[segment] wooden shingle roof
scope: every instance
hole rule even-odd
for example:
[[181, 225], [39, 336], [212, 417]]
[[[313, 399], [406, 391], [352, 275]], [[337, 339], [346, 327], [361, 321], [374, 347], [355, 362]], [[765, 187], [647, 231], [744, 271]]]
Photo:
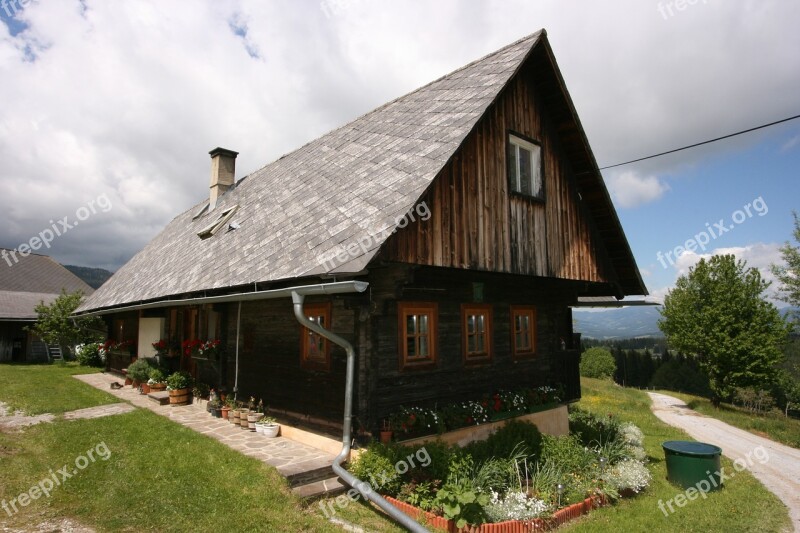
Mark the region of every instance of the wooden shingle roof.
[[17, 253], [13, 256], [7, 255], [8, 260], [0, 260], [0, 319], [35, 319], [37, 315], [33, 308], [42, 301], [47, 304], [51, 303], [62, 291], [73, 292], [80, 290], [87, 295], [91, 294], [94, 290], [71, 272], [48, 256], [33, 254], [24, 257]]
[[[177, 296], [251, 287], [260, 282], [271, 282], [331, 273], [356, 273], [363, 270], [395, 227], [397, 220], [412, 209], [443, 167], [536, 46], [547, 39], [543, 29], [463, 67], [423, 87], [382, 106], [284, 156], [239, 181], [222, 197], [213, 211], [196, 218], [207, 200], [179, 215], [82, 305], [79, 312], [132, 304]], [[211, 238], [201, 240], [196, 234], [232, 205], [238, 207], [231, 221], [236, 229], [224, 228]], [[333, 252], [367, 235], [376, 236], [365, 250], [348, 257], [346, 261], [324, 264]]]

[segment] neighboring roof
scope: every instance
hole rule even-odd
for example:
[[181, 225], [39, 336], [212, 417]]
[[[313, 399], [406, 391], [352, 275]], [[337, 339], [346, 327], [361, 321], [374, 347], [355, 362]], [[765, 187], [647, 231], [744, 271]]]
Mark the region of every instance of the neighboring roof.
[[[202, 215], [207, 199], [178, 216], [139, 253], [121, 268], [79, 308], [79, 312], [165, 298], [171, 296], [254, 286], [259, 283], [326, 274], [351, 274], [363, 271], [396, 226], [396, 221], [412, 208], [531, 53], [542, 42], [549, 54], [545, 31], [541, 30], [385, 105], [313, 141], [240, 180], [235, 187], [222, 196], [213, 212]], [[237, 205], [238, 209], [231, 222], [236, 229], [225, 228], [209, 239], [202, 240], [196, 235], [226, 209]], [[333, 252], [366, 236], [374, 236], [365, 250], [342, 263], [326, 262]], [[601, 176], [598, 181], [611, 205]], [[639, 274], [628, 248], [628, 259]]]
[[48, 256], [33, 254], [23, 257], [17, 251], [14, 257], [9, 254], [10, 250], [0, 248], [0, 251], [6, 251], [5, 259], [0, 259], [0, 319], [34, 319], [37, 315], [34, 310], [35, 306], [41, 302], [50, 303], [64, 290], [71, 293], [80, 290], [87, 295], [95, 292], [92, 288], [57, 262]]
[[0, 320], [8, 319], [13, 320], [35, 320], [38, 316], [34, 309], [39, 303], [50, 304], [59, 296], [57, 294], [28, 292], [0, 291]]

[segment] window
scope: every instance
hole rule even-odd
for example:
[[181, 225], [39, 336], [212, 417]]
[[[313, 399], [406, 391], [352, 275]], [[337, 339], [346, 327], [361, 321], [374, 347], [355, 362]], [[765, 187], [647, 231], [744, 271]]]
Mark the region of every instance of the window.
[[463, 304], [461, 308], [462, 318], [462, 333], [463, 355], [465, 363], [483, 363], [490, 362], [492, 357], [492, 306], [487, 304]]
[[[331, 362], [330, 351], [330, 344], [328, 340], [316, 333], [304, 327], [301, 327], [301, 366], [306, 369], [311, 370], [330, 371]], [[324, 303], [322, 304], [310, 304], [304, 306], [305, 315], [312, 321], [327, 329], [331, 326], [331, 303]]]
[[507, 165], [508, 163], [508, 174], [511, 191], [527, 196], [543, 200], [543, 190], [541, 166], [541, 146], [509, 134]]
[[399, 343], [399, 351], [401, 359], [401, 369], [424, 367], [435, 364], [436, 358], [436, 336], [437, 304], [428, 302], [399, 302], [398, 307], [398, 313], [399, 325], [398, 329]]
[[196, 234], [202, 239], [206, 239], [211, 237], [227, 224], [233, 216], [238, 208], [238, 204], [233, 206], [221, 212], [218, 218]]
[[533, 357], [536, 351], [536, 308], [529, 306], [511, 306], [512, 331], [512, 343], [513, 355], [515, 359], [521, 359]]

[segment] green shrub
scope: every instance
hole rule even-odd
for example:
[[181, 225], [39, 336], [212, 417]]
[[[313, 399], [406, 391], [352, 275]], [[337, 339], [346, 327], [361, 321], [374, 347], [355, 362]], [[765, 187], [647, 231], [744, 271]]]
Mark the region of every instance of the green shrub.
[[349, 471], [357, 478], [370, 484], [371, 488], [377, 492], [384, 494], [395, 495], [399, 493], [402, 481], [395, 467], [396, 462], [387, 457], [389, 448], [379, 443], [373, 443], [368, 446], [367, 450], [361, 453], [348, 467]]
[[167, 384], [170, 389], [175, 390], [190, 388], [192, 386], [193, 380], [192, 376], [186, 371], [179, 371], [170, 375], [167, 379]]
[[146, 383], [149, 379], [151, 369], [158, 367], [153, 360], [146, 358], [139, 358], [128, 366], [127, 372], [127, 376], [131, 378], [133, 381], [141, 383]]
[[555, 437], [548, 435], [544, 435], [542, 441], [542, 460], [551, 462], [554, 466], [563, 472], [580, 472], [589, 471], [598, 466], [598, 457], [584, 446], [576, 435], [567, 435]]
[[101, 367], [105, 367], [105, 361], [100, 352], [100, 345], [97, 343], [89, 343], [87, 344], [81, 345], [76, 348], [76, 359], [81, 366]]
[[603, 443], [615, 439], [619, 431], [619, 422], [612, 417], [608, 416], [604, 417], [570, 406], [569, 419], [569, 423], [570, 433], [577, 435], [584, 446], [588, 446], [598, 443]]
[[517, 447], [521, 442], [525, 447], [526, 457], [539, 456], [541, 449], [542, 436], [537, 427], [533, 423], [511, 420], [504, 426], [491, 435], [487, 440], [474, 442], [467, 446], [467, 451], [471, 453], [477, 463], [482, 463], [491, 458], [506, 458], [518, 451]]
[[616, 371], [616, 363], [612, 353], [603, 348], [594, 347], [588, 349], [581, 355], [580, 366], [580, 375], [584, 377], [603, 379], [612, 379]]

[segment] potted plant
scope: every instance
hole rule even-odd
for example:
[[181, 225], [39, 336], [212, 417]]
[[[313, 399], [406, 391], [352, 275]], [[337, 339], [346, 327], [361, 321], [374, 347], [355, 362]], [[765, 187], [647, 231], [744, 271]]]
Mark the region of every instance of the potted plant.
[[228, 397], [223, 400], [223, 405], [221, 409], [221, 415], [223, 419], [228, 420], [230, 412], [235, 408], [235, 401], [232, 397]]
[[387, 419], [384, 419], [382, 423], [382, 429], [380, 433], [380, 442], [383, 444], [387, 444], [391, 443], [393, 434], [390, 423]]
[[183, 405], [187, 405], [190, 401], [190, 395], [193, 379], [191, 375], [186, 371], [179, 371], [170, 375], [167, 379], [167, 389], [170, 395], [170, 406]]
[[156, 352], [157, 357], [166, 357], [169, 350], [169, 341], [166, 339], [160, 339], [160, 340], [151, 344], [151, 345]]
[[258, 404], [255, 402], [255, 398], [251, 396], [249, 403], [249, 410], [247, 415], [248, 429], [251, 431], [256, 431], [255, 423], [262, 418], [264, 414], [264, 410], [263, 401], [259, 400]]
[[256, 424], [257, 431], [265, 435], [266, 437], [271, 438], [277, 437], [280, 427], [275, 418], [268, 416], [262, 416]]
[[215, 400], [210, 400], [208, 404], [208, 409], [211, 414], [216, 418], [221, 418], [222, 406], [222, 402], [217, 399]]
[[140, 358], [128, 366], [127, 375], [131, 378], [133, 388], [140, 388], [142, 384], [146, 384], [150, 377], [150, 372], [153, 367], [146, 358]]
[[151, 368], [149, 374], [148, 384], [151, 391], [165, 391], [167, 386], [166, 381], [166, 377], [163, 371], [159, 368]]

